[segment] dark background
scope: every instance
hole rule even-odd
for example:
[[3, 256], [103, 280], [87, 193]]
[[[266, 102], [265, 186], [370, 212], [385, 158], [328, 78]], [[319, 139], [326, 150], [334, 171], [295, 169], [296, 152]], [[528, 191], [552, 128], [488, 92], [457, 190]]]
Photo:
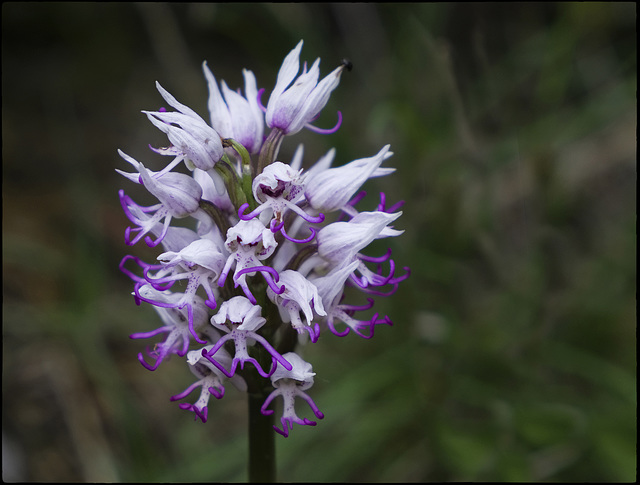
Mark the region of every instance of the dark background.
[[122, 239], [127, 222], [116, 195], [122, 187], [137, 201], [141, 193], [113, 170], [130, 168], [116, 153], [118, 147], [140, 161], [158, 160], [146, 146], [164, 146], [167, 140], [139, 111], [164, 104], [154, 85], [156, 79], [179, 100], [206, 116], [207, 87], [200, 66], [202, 60], [233, 89], [242, 86], [241, 68], [252, 69], [268, 97], [284, 56], [303, 38], [302, 58], [310, 62], [320, 56], [322, 76], [346, 57], [353, 62], [317, 124], [333, 127], [338, 109], [345, 115], [341, 131], [328, 137], [302, 132], [282, 148], [285, 162], [301, 141], [309, 164], [335, 145], [337, 165], [374, 154], [388, 142], [396, 155], [384, 165], [398, 168], [394, 175], [366, 183], [371, 202], [384, 189], [390, 202], [405, 199], [404, 214], [395, 224], [405, 235], [372, 247], [368, 254], [379, 256], [390, 243], [398, 266], [411, 266], [412, 274], [395, 295], [376, 305], [394, 321], [369, 341], [325, 335], [305, 352], [317, 375], [311, 394], [326, 416], [316, 427], [295, 427], [289, 438], [277, 437], [279, 478], [284, 481], [633, 481], [636, 477], [636, 190], [637, 65], [635, 3], [246, 4], [72, 3], [2, 3], [3, 396], [2, 421], [3, 479], [25, 481], [246, 481], [247, 418], [245, 398], [230, 387], [223, 400], [212, 402], [205, 426], [168, 399], [193, 380], [183, 361], [175, 359], [151, 374], [136, 361], [146, 342], [129, 340], [128, 334], [157, 327], [154, 310], [133, 304], [131, 283], [116, 267], [130, 251], [151, 262], [157, 254], [143, 245], [130, 249]]

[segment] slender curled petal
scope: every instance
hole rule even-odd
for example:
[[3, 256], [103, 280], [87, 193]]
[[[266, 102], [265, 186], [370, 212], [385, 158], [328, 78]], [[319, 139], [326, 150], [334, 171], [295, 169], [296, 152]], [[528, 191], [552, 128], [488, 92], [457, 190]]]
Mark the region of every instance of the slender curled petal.
[[[285, 290], [278, 295], [270, 289], [272, 288], [267, 289], [267, 294], [270, 299], [278, 305], [281, 317], [284, 322], [291, 322], [292, 327], [300, 334], [305, 330], [309, 332], [313, 341], [317, 340], [318, 329], [312, 326], [312, 321], [314, 317], [314, 313], [320, 316], [326, 315], [323, 303], [314, 284], [309, 281], [297, 271], [290, 270], [286, 270], [280, 273], [280, 283], [284, 286]], [[301, 320], [300, 311], [304, 316], [305, 323]]]
[[[329, 329], [335, 336], [344, 337], [351, 331], [362, 338], [367, 339], [373, 338], [375, 326], [381, 324], [392, 326], [392, 322], [387, 315], [381, 319], [376, 312], [370, 320], [359, 320], [353, 317], [354, 313], [357, 311], [367, 310], [373, 307], [374, 303], [373, 299], [368, 298], [368, 305], [357, 306], [355, 305], [339, 304], [332, 308], [328, 315], [326, 321]], [[342, 332], [336, 329], [336, 322], [341, 322], [346, 326]]]
[[[190, 244], [179, 252], [169, 251], [161, 254], [158, 258], [162, 264], [158, 266], [146, 265], [144, 271], [144, 279], [137, 279], [137, 286], [133, 289], [136, 298], [154, 305], [169, 308], [187, 309], [187, 321], [192, 335], [197, 342], [207, 343], [199, 337], [195, 329], [193, 317], [194, 309], [199, 303], [201, 299], [196, 293], [199, 287], [203, 287], [208, 299], [203, 303], [210, 308], [216, 308], [217, 304], [214, 288], [225, 259], [213, 241], [206, 239], [199, 239]], [[159, 300], [145, 295], [142, 290], [149, 287], [159, 290], [169, 289], [177, 280], [188, 280], [184, 293], [174, 293], [171, 301]], [[154, 276], [148, 271], [158, 269]]]
[[[394, 281], [401, 281], [407, 277], [395, 278], [395, 264], [394, 260], [390, 259], [391, 253], [390, 248], [385, 255], [377, 258], [373, 258], [358, 254], [357, 259], [363, 262], [358, 266], [358, 270], [362, 276], [359, 278], [354, 275], [350, 276], [352, 281], [362, 288], [366, 288], [370, 286], [384, 286], [390, 284], [394, 284]], [[383, 276], [382, 264], [388, 260], [390, 269], [388, 275]], [[364, 263], [365, 262], [370, 262], [373, 261], [377, 266], [377, 271], [375, 272], [369, 269]]]
[[274, 430], [287, 438], [294, 424], [314, 426], [318, 423], [307, 418], [299, 418], [295, 411], [295, 398], [298, 397], [306, 401], [317, 419], [323, 419], [324, 415], [311, 398], [304, 391], [310, 388], [313, 384], [313, 377], [312, 366], [293, 352], [289, 352], [283, 355], [292, 365], [292, 369], [288, 370], [279, 366], [271, 376], [271, 380], [275, 390], [271, 392], [261, 407], [261, 413], [266, 416], [273, 414], [273, 410], [266, 409], [277, 396], [283, 396], [283, 413], [280, 419], [282, 430], [274, 424]]
[[[186, 278], [188, 278], [187, 287], [185, 293], [171, 293], [177, 297], [169, 301], [164, 301], [144, 294], [144, 290], [151, 288], [155, 289], [158, 287], [150, 283], [142, 284], [139, 283], [135, 285], [133, 294], [137, 302], [143, 301], [148, 303], [157, 307], [182, 309], [186, 307], [188, 327], [192, 337], [199, 343], [207, 343], [198, 334], [198, 329], [196, 326], [196, 320], [194, 316], [198, 311], [200, 307], [204, 307], [215, 308], [216, 304], [213, 294], [208, 295], [209, 299], [205, 302], [196, 292], [198, 286], [202, 283], [198, 275], [187, 274]], [[205, 283], [209, 291], [210, 289], [210, 283]], [[178, 278], [173, 278], [169, 277], [168, 280], [173, 281]]]
[[[191, 177], [187, 175], [178, 173], [154, 173], [145, 168], [143, 164], [137, 161], [118, 149], [119, 154], [128, 162], [132, 164], [139, 172], [138, 180], [150, 193], [156, 197], [172, 216], [177, 217], [185, 217], [195, 212], [199, 209], [199, 202], [202, 196], [202, 189], [198, 183]], [[131, 180], [136, 181], [134, 176], [121, 171], [118, 172], [126, 176]]]
[[[196, 304], [192, 313], [192, 323], [190, 327], [187, 311], [170, 306], [154, 306], [164, 325], [150, 332], [141, 332], [130, 335], [131, 339], [140, 339], [149, 338], [165, 333], [165, 340], [155, 345], [153, 350], [148, 351], [148, 356], [155, 362], [148, 365], [143, 354], [139, 352], [138, 359], [143, 366], [149, 370], [155, 370], [166, 359], [172, 354], [176, 354], [182, 357], [187, 353], [189, 347], [191, 335], [191, 327], [195, 330], [201, 330], [207, 324], [207, 312], [203, 308], [203, 304]], [[174, 304], [181, 296], [167, 291], [159, 291], [147, 285], [142, 287], [137, 291], [147, 299], [170, 305]]]
[[[196, 388], [201, 387], [201, 393], [198, 399], [194, 404], [184, 403], [180, 403], [179, 408], [194, 412], [196, 421], [199, 417], [204, 424], [207, 420], [208, 416], [208, 405], [211, 394], [219, 400], [224, 396], [225, 389], [223, 384], [225, 377], [223, 373], [206, 359], [202, 357], [201, 353], [210, 345], [201, 350], [195, 350], [188, 353], [187, 360], [190, 370], [198, 379], [179, 394], [172, 396], [169, 400], [174, 401], [186, 398]], [[232, 376], [231, 381], [236, 387], [242, 391], [246, 391], [247, 387], [245, 381], [239, 376]], [[221, 349], [217, 358], [226, 365], [231, 361], [229, 354], [223, 349]]]
[[244, 69], [243, 74], [245, 82], [245, 97], [238, 93], [233, 91], [222, 81], [222, 93], [221, 93], [215, 78], [204, 61], [203, 71], [208, 83], [209, 95], [208, 107], [211, 119], [211, 126], [224, 138], [232, 138], [240, 143], [251, 153], [257, 153], [262, 145], [264, 128], [264, 115], [258, 103], [258, 93], [256, 80], [254, 75], [251, 71]]
[[[145, 207], [137, 204], [120, 189], [119, 194], [121, 205], [125, 214], [137, 227], [127, 227], [125, 231], [125, 244], [130, 245], [134, 245], [141, 239], [146, 236], [145, 240], [148, 246], [153, 247], [157, 245], [161, 242], [167, 233], [172, 216], [169, 214], [167, 209], [161, 204]], [[154, 242], [147, 234], [152, 231], [158, 235]], [[164, 223], [159, 234], [154, 231], [163, 219]]]
[[384, 192], [380, 192], [380, 202], [377, 208], [378, 211], [390, 213], [396, 212], [398, 210], [403, 206], [405, 202], [402, 200], [398, 202], [389, 208], [386, 207], [386, 195]]
[[[119, 269], [128, 276], [139, 286], [148, 284], [146, 277], [149, 271], [155, 271], [163, 269], [161, 264], [148, 264], [137, 257], [132, 255], [126, 255], [121, 261], [119, 265]], [[126, 263], [129, 261], [134, 261], [139, 267], [143, 269], [143, 276], [140, 276], [134, 272], [126, 268]], [[159, 288], [153, 287], [159, 291], [163, 291], [169, 288], [171, 284], [166, 287]]]
[[[373, 305], [373, 299], [368, 299], [369, 304], [361, 307], [350, 305], [341, 304], [345, 283], [361, 265], [358, 261], [354, 261], [350, 265], [336, 268], [324, 276], [312, 278], [311, 280], [317, 288], [323, 300], [327, 314], [325, 320], [330, 331], [335, 335], [341, 337], [346, 336], [351, 330], [362, 338], [369, 339], [373, 337], [375, 325], [382, 324], [391, 325], [391, 321], [388, 317], [378, 318], [378, 313], [368, 320], [358, 320], [352, 317], [355, 311], [369, 310]], [[343, 332], [336, 329], [336, 322], [343, 322], [346, 327]], [[364, 332], [366, 328], [368, 332]]]
[[[355, 209], [355, 205], [361, 200], [362, 200], [367, 193], [364, 190], [351, 199], [342, 209], [342, 212], [353, 220], [354, 218], [358, 221], [362, 222], [365, 217], [371, 217], [369, 216], [361, 216], [359, 212]], [[400, 201], [389, 208], [385, 208], [385, 196], [384, 192], [380, 192], [380, 202], [373, 213], [377, 212], [381, 212], [389, 214], [395, 212], [404, 205], [404, 201]], [[385, 227], [380, 233], [376, 239], [379, 239], [385, 237], [392, 237], [399, 236], [405, 231], [401, 231], [391, 228], [393, 227]]]
[[[380, 164], [393, 155], [389, 150], [390, 145], [386, 145], [376, 155], [372, 157], [355, 160], [341, 167], [324, 169], [326, 170], [317, 169], [313, 171], [313, 176], [309, 177], [305, 189], [305, 196], [311, 207], [320, 211], [331, 212], [343, 208], [360, 188], [364, 182], [376, 174], [380, 169]], [[395, 169], [385, 169], [391, 171]]]
[[296, 47], [286, 56], [277, 77], [276, 85], [269, 99], [266, 110], [266, 123], [271, 128], [276, 128], [289, 135], [296, 133], [302, 129], [315, 119], [326, 104], [332, 91], [337, 87], [344, 66], [342, 64], [318, 83], [320, 59], [316, 60], [308, 71], [304, 67], [302, 72], [296, 79], [299, 69], [299, 59], [303, 41], [300, 41]]

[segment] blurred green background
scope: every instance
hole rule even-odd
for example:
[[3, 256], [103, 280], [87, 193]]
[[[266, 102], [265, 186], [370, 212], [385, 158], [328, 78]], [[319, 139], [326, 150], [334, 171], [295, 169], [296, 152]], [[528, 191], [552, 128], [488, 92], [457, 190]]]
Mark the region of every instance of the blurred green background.
[[635, 3], [250, 4], [72, 3], [2, 3], [3, 400], [2, 415], [3, 479], [20, 481], [97, 482], [246, 481], [247, 417], [244, 397], [230, 386], [224, 400], [212, 402], [205, 426], [168, 399], [193, 380], [179, 358], [150, 373], [135, 358], [146, 342], [129, 340], [128, 334], [157, 327], [154, 310], [133, 304], [131, 282], [116, 269], [122, 256], [132, 252], [151, 262], [158, 253], [144, 245], [128, 248], [122, 238], [127, 222], [116, 197], [119, 187], [141, 202], [143, 193], [113, 171], [129, 168], [115, 153], [119, 147], [140, 161], [159, 159], [146, 146], [164, 146], [167, 140], [139, 111], [164, 104], [153, 83], [157, 80], [182, 102], [206, 116], [207, 88], [199, 66], [203, 60], [234, 89], [242, 85], [241, 68], [252, 69], [268, 97], [283, 57], [303, 38], [302, 58], [310, 62], [320, 56], [323, 76], [345, 57], [353, 62], [317, 124], [333, 127], [338, 109], [345, 115], [341, 131], [329, 137], [303, 133], [287, 141], [280, 154], [286, 162], [300, 141], [309, 165], [335, 145], [337, 165], [373, 154], [389, 142], [396, 155], [384, 165], [398, 168], [394, 175], [366, 183], [370, 205], [384, 189], [390, 202], [407, 201], [396, 227], [406, 231], [402, 237], [377, 243], [367, 253], [378, 256], [391, 244], [397, 265], [411, 267], [412, 275], [393, 297], [377, 302], [376, 309], [391, 316], [394, 327], [380, 327], [373, 340], [325, 335], [304, 353], [318, 375], [311, 394], [326, 416], [316, 427], [295, 427], [289, 438], [277, 437], [279, 478], [283, 481], [405, 482], [410, 481], [634, 481], [636, 477], [636, 194], [637, 63]]

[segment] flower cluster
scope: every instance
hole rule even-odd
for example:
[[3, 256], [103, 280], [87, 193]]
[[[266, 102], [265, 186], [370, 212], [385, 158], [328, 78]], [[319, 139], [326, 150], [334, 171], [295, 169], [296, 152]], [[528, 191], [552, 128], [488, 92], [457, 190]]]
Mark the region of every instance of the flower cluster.
[[[117, 171], [132, 182], [142, 185], [158, 202], [150, 206], [141, 206], [120, 190], [120, 203], [131, 224], [125, 231], [125, 243], [132, 246], [143, 239], [149, 247], [163, 247], [155, 263], [147, 263], [134, 256], [125, 256], [119, 268], [134, 281], [134, 301], [150, 303], [159, 315], [163, 325], [152, 331], [131, 334], [132, 339], [146, 339], [162, 336], [163, 340], [137, 356], [142, 365], [152, 371], [175, 354], [184, 358], [197, 380], [170, 400], [184, 400], [198, 387], [201, 393], [194, 404], [183, 402], [178, 405], [206, 423], [210, 397], [223, 398], [228, 381], [240, 390], [268, 394], [260, 411], [266, 416], [275, 412], [267, 408], [278, 395], [283, 399], [280, 434], [287, 436], [294, 423], [314, 426], [316, 422], [296, 415], [294, 403], [296, 396], [307, 402], [316, 419], [324, 416], [307, 393], [315, 374], [296, 348], [308, 342], [316, 343], [323, 332], [341, 336], [353, 333], [365, 339], [373, 337], [376, 325], [392, 325], [389, 317], [375, 313], [369, 317], [359, 316], [374, 306], [374, 297], [391, 295], [410, 272], [398, 275], [389, 249], [384, 255], [368, 256], [361, 252], [375, 239], [398, 236], [403, 232], [392, 228], [402, 202], [387, 208], [384, 192], [374, 210], [364, 211], [355, 208], [366, 193], [360, 189], [369, 178], [387, 175], [395, 169], [380, 167], [392, 154], [386, 145], [375, 155], [356, 160], [339, 167], [331, 167], [336, 152], [332, 149], [306, 170], [302, 168], [303, 148], [300, 144], [290, 164], [277, 160], [282, 140], [306, 128], [325, 135], [337, 131], [343, 118], [338, 112], [338, 123], [333, 129], [321, 129], [312, 125], [350, 64], [344, 62], [319, 81], [319, 59], [300, 70], [301, 41], [285, 58], [265, 108], [253, 72], [244, 69], [244, 92], [230, 90], [224, 81], [219, 84], [205, 62], [202, 66], [209, 90], [209, 123], [157, 84], [158, 91], [171, 110], [143, 111], [151, 122], [169, 137], [170, 146], [151, 150], [172, 160], [156, 172], [119, 150], [120, 156], [133, 167], [134, 172]], [[192, 220], [192, 224], [171, 225], [176, 219]], [[348, 301], [363, 292], [363, 301]]]

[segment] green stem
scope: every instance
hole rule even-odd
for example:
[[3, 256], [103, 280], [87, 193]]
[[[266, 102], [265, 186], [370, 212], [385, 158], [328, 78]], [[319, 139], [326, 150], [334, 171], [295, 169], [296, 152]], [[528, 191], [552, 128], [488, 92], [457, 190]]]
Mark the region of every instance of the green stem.
[[[248, 389], [249, 437], [249, 482], [276, 482], [275, 434], [274, 428], [275, 420], [274, 414], [266, 416], [261, 413], [261, 407], [273, 389], [270, 379], [262, 377], [253, 366], [242, 370], [242, 375], [247, 383]], [[272, 358], [269, 352], [262, 346], [253, 346], [250, 351], [250, 355], [257, 360], [261, 367], [266, 370], [271, 368]], [[269, 310], [278, 312], [276, 306], [266, 299], [259, 303], [264, 304], [263, 316], [267, 317], [267, 322], [277, 322]], [[273, 326], [266, 325], [260, 332], [268, 341], [272, 341], [275, 330]], [[266, 287], [264, 291], [255, 293], [266, 296]]]
[[255, 393], [249, 392], [248, 397], [249, 425], [249, 481], [254, 483], [259, 482], [268, 483], [272, 483], [276, 481], [275, 438], [276, 433], [273, 428], [274, 422], [274, 415], [265, 416], [259, 411], [269, 393], [263, 392]]

